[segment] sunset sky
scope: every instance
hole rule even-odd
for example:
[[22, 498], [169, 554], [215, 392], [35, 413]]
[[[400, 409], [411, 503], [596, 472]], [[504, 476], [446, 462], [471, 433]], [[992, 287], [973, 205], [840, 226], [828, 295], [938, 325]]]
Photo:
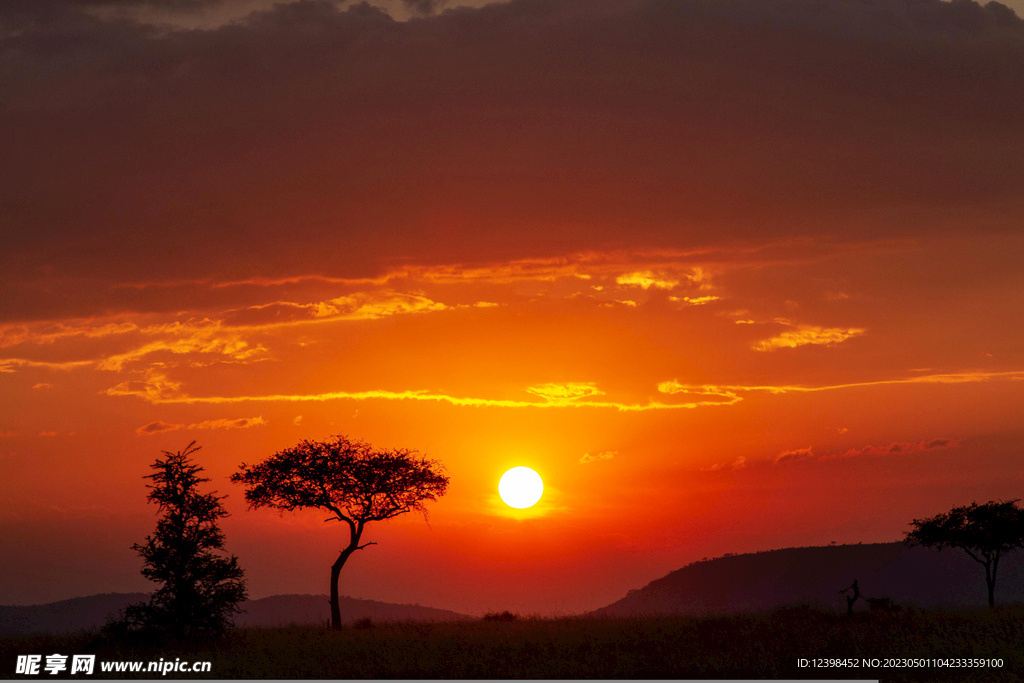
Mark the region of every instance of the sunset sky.
[[[301, 441], [343, 434], [385, 448], [412, 448], [444, 463], [452, 485], [429, 513], [372, 525], [341, 576], [342, 595], [481, 613], [492, 609], [551, 614], [596, 609], [694, 559], [783, 547], [900, 540], [910, 521], [972, 502], [1024, 497], [1024, 22], [1024, 3], [916, 0], [520, 0], [499, 4], [404, 0], [376, 2], [193, 0], [13, 0], [0, 11], [0, 604], [33, 604], [98, 593], [151, 590], [130, 547], [153, 531], [156, 515], [143, 480], [156, 456], [197, 441], [211, 489], [227, 495], [226, 544], [248, 574], [250, 596], [328, 592], [329, 568], [348, 536], [325, 512], [249, 511], [230, 474]], [[540, 472], [546, 493], [536, 507], [516, 512], [496, 496], [500, 474], [520, 464]]]

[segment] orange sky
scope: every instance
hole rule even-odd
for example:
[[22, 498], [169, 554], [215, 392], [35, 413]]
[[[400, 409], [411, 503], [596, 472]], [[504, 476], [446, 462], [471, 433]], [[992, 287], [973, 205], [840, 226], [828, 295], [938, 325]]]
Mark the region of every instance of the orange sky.
[[[11, 179], [1, 190], [10, 240], [0, 260], [0, 604], [31, 604], [95, 593], [148, 590], [132, 550], [155, 525], [142, 478], [159, 453], [196, 441], [212, 487], [227, 495], [226, 545], [247, 572], [251, 596], [323, 592], [345, 529], [320, 515], [249, 512], [230, 474], [300, 440], [344, 434], [383, 447], [415, 448], [444, 463], [452, 480], [448, 495], [430, 507], [429, 525], [414, 515], [369, 527], [374, 546], [355, 555], [341, 576], [343, 595], [477, 612], [506, 609], [549, 614], [593, 609], [700, 557], [797, 545], [898, 540], [911, 520], [969, 502], [1021, 497], [1024, 394], [1024, 293], [1019, 82], [999, 64], [1024, 50], [1024, 27], [992, 9], [962, 16], [936, 0], [931, 18], [817, 14], [808, 2], [794, 17], [723, 0], [717, 20], [650, 2], [580, 4], [557, 0], [460, 9], [398, 23], [368, 6], [286, 5], [218, 29], [155, 32], [130, 17], [98, 19], [62, 2], [1, 14], [0, 57], [13, 86], [2, 110]], [[531, 466], [545, 479], [545, 496], [536, 508], [518, 514], [497, 499], [497, 478], [516, 464]], [[65, 60], [45, 48], [68, 31], [80, 41], [62, 41]], [[739, 40], [721, 49], [714, 30]]]

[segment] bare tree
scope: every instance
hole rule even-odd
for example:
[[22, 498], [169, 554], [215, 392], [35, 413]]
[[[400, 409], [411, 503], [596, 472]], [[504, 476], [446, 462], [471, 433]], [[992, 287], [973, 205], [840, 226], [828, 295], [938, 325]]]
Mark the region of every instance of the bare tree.
[[983, 505], [972, 502], [969, 506], [955, 507], [950, 512], [939, 514], [930, 518], [913, 520], [914, 529], [906, 534], [905, 543], [911, 546], [918, 545], [938, 548], [953, 547], [962, 549], [974, 560], [985, 567], [989, 606], [994, 607], [994, 592], [999, 561], [1002, 554], [1024, 546], [1024, 510], [1016, 505], [1019, 499], [1007, 501], [991, 501]]
[[340, 628], [338, 581], [341, 570], [352, 553], [375, 543], [360, 543], [367, 523], [393, 518], [414, 510], [426, 514], [425, 502], [435, 500], [446, 492], [449, 479], [441, 473], [442, 466], [408, 449], [375, 450], [369, 444], [338, 435], [325, 442], [304, 441], [292, 448], [280, 451], [258, 465], [241, 464], [240, 471], [231, 477], [232, 482], [244, 484], [250, 508], [270, 507], [290, 511], [305, 508], [321, 508], [334, 515], [326, 520], [346, 522], [350, 540], [331, 567], [331, 622], [333, 628]]
[[[861, 595], [858, 585], [858, 580], [855, 579], [851, 585], [839, 592], [841, 595], [846, 595], [847, 613], [848, 617], [852, 618], [853, 614], [853, 608], [854, 604], [861, 596]], [[851, 594], [847, 595], [848, 592]]]

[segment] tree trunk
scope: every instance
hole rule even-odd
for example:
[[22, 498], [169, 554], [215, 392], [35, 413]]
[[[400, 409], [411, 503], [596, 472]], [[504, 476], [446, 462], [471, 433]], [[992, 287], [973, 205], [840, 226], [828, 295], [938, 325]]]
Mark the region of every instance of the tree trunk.
[[341, 629], [341, 622], [339, 598], [339, 578], [340, 572], [348, 558], [356, 549], [356, 542], [354, 539], [347, 548], [343, 550], [331, 568], [330, 607], [331, 605], [331, 629]]
[[986, 568], [986, 581], [988, 593], [988, 604], [990, 608], [994, 606], [994, 590], [995, 582], [994, 578], [989, 573], [987, 565]]
[[984, 564], [986, 572], [986, 582], [988, 593], [988, 604], [990, 608], [994, 606], [995, 569], [992, 565], [991, 560]]

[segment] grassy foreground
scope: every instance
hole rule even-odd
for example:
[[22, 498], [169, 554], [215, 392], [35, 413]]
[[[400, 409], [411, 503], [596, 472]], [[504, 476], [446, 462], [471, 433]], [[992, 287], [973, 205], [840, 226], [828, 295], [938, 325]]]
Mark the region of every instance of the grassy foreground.
[[[332, 631], [311, 626], [239, 630], [220, 643], [201, 646], [125, 646], [91, 634], [62, 637], [29, 637], [0, 639], [0, 676], [7, 678], [56, 678], [45, 673], [31, 677], [14, 675], [18, 654], [97, 654], [96, 674], [74, 678], [128, 677], [132, 674], [102, 674], [98, 662], [114, 660], [207, 660], [213, 663], [210, 674], [167, 674], [167, 678], [810, 678], [856, 678], [889, 681], [1024, 681], [1024, 606], [972, 611], [908, 610], [895, 613], [860, 613], [851, 620], [844, 615], [799, 608], [770, 613], [697, 618], [685, 617], [609, 619], [559, 618], [429, 624], [385, 624]], [[799, 668], [798, 658], [855, 658], [860, 665], [863, 658], [1002, 658], [1003, 668]], [[143, 673], [135, 677], [161, 677]]]

